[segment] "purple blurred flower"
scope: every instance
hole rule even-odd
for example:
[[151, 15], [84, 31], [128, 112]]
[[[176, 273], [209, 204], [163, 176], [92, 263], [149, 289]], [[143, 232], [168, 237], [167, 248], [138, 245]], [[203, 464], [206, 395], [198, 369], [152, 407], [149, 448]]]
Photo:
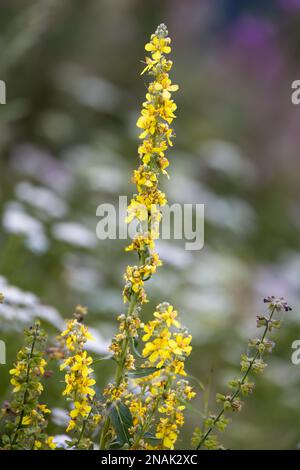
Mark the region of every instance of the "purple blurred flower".
[[232, 32], [232, 37], [233, 43], [235, 43], [242, 47], [252, 48], [257, 49], [263, 46], [268, 46], [272, 42], [275, 35], [275, 29], [273, 24], [269, 21], [265, 19], [250, 15], [244, 15], [236, 24]]
[[277, 40], [277, 30], [276, 25], [269, 20], [258, 16], [248, 14], [239, 18], [235, 24], [231, 28], [229, 34], [229, 44], [231, 55], [239, 59], [244, 67], [245, 65], [247, 71], [251, 71], [255, 74], [259, 73], [259, 75], [264, 77], [267, 81], [279, 76], [284, 66], [284, 59]]
[[280, 7], [287, 11], [290, 11], [294, 12], [296, 10], [300, 10], [300, 0], [277, 0]]

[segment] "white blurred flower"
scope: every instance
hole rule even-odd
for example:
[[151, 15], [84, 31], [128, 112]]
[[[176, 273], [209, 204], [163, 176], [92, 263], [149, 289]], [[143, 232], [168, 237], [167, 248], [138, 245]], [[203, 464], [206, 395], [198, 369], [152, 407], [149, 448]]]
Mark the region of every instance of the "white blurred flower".
[[110, 343], [111, 342], [109, 338], [105, 339], [95, 328], [89, 327], [89, 331], [94, 339], [94, 341], [90, 340], [89, 339], [86, 343], [86, 348], [91, 351], [101, 354], [107, 354], [108, 352], [108, 347]]
[[169, 243], [165, 241], [157, 240], [157, 248], [159, 253], [162, 260], [167, 263], [179, 267], [186, 267], [190, 265], [193, 261], [193, 255], [189, 252], [184, 249], [184, 245], [180, 246], [173, 243]]
[[237, 180], [243, 180], [243, 184], [248, 184], [254, 181], [255, 173], [254, 167], [251, 162], [251, 161], [243, 156], [240, 149], [235, 145], [233, 143], [220, 140], [210, 140], [203, 144], [200, 149], [201, 159], [207, 167], [234, 179]]
[[19, 325], [22, 324], [27, 325], [38, 318], [46, 321], [55, 327], [60, 331], [64, 326], [64, 321], [58, 311], [53, 307], [42, 304], [37, 296], [33, 293], [24, 291], [16, 286], [10, 285], [4, 277], [0, 277], [0, 290], [4, 296], [4, 300], [3, 304], [0, 304], [0, 318], [4, 319], [8, 328], [13, 329], [18, 329]]
[[53, 409], [52, 407], [51, 421], [52, 419], [53, 423], [59, 426], [66, 426], [68, 423], [69, 419], [69, 415], [67, 411], [67, 410], [61, 408], [55, 407]]
[[62, 217], [66, 214], [67, 210], [67, 206], [64, 201], [60, 198], [51, 190], [44, 187], [39, 186], [34, 186], [28, 182], [24, 181], [19, 183], [18, 183], [15, 189], [15, 193], [18, 199], [29, 204], [34, 207], [46, 214], [50, 217], [57, 218]]
[[62, 90], [71, 95], [80, 103], [91, 108], [103, 111], [113, 111], [119, 104], [123, 94], [118, 87], [106, 80], [97, 76], [89, 75], [80, 67], [71, 63], [60, 68], [57, 74], [57, 82]]
[[32, 252], [41, 253], [47, 251], [49, 244], [48, 240], [44, 232], [44, 228], [41, 222], [30, 215], [26, 213], [22, 205], [14, 201], [13, 201], [6, 204], [2, 220], [4, 229], [8, 232], [24, 236], [26, 245]]
[[70, 438], [68, 435], [64, 434], [59, 434], [61, 435], [55, 435], [54, 437], [54, 441], [58, 448], [62, 448], [66, 450], [71, 450], [66, 443], [66, 440], [70, 440]]
[[59, 240], [66, 242], [72, 245], [88, 248], [95, 248], [97, 242], [95, 234], [90, 230], [83, 225], [79, 223], [75, 222], [63, 222], [57, 223], [52, 227], [52, 232], [54, 237]]
[[13, 168], [16, 172], [28, 175], [29, 177], [33, 177], [63, 195], [67, 194], [70, 190], [74, 183], [74, 181], [71, 170], [67, 165], [60, 160], [57, 159], [47, 152], [30, 144], [24, 144], [15, 148], [10, 161]]

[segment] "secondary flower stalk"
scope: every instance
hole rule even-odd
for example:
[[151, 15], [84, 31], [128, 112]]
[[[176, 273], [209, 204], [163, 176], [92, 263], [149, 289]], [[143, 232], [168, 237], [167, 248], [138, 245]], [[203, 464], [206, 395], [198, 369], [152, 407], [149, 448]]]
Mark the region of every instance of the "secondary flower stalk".
[[43, 356], [42, 349], [47, 337], [41, 328], [39, 322], [36, 322], [34, 326], [25, 331], [25, 343], [22, 349], [17, 353], [17, 360], [10, 372], [13, 389], [13, 399], [5, 411], [8, 417], [15, 416], [13, 421], [8, 420], [6, 425], [7, 433], [1, 437], [4, 445], [4, 449], [47, 450], [56, 448], [52, 435], [48, 436], [45, 430], [47, 426], [47, 415], [51, 413], [45, 404], [40, 403], [40, 396], [43, 391], [43, 386], [41, 380], [44, 376], [47, 363]]
[[274, 319], [274, 314], [277, 312], [293, 310], [291, 308], [283, 298], [277, 298], [271, 296], [264, 299], [264, 302], [268, 304], [269, 316], [257, 316], [257, 328], [264, 328], [261, 338], [249, 340], [248, 345], [249, 349], [252, 350], [252, 355], [242, 355], [241, 360], [241, 377], [230, 381], [228, 385], [231, 390], [227, 395], [217, 394], [217, 402], [223, 405], [221, 409], [217, 415], [211, 415], [205, 420], [204, 427], [204, 432], [197, 428], [194, 435], [193, 441], [197, 442], [196, 449], [200, 449], [204, 446], [207, 450], [224, 448], [219, 443], [216, 435], [210, 435], [215, 428], [223, 432], [228, 424], [229, 420], [224, 417], [225, 411], [241, 411], [243, 404], [239, 398], [240, 394], [246, 396], [253, 392], [255, 384], [248, 379], [251, 372], [258, 374], [262, 373], [267, 365], [263, 360], [264, 354], [272, 352], [275, 343], [268, 338], [268, 333], [275, 329], [280, 328], [282, 322], [278, 319]]
[[92, 367], [93, 359], [88, 354], [85, 348], [85, 344], [88, 339], [94, 340], [83, 322], [84, 317], [87, 312], [84, 307], [78, 306], [75, 312], [74, 319], [67, 322], [67, 329], [60, 334], [67, 352], [65, 359], [61, 365], [59, 370], [66, 370], [65, 379], [65, 389], [62, 394], [73, 402], [73, 408], [70, 412], [70, 419], [66, 432], [70, 432], [74, 433], [74, 438], [69, 445], [81, 449], [92, 447], [92, 443], [84, 434], [87, 424], [98, 424], [102, 417], [97, 413], [94, 401], [95, 392], [94, 387], [96, 381], [92, 378], [93, 371]]

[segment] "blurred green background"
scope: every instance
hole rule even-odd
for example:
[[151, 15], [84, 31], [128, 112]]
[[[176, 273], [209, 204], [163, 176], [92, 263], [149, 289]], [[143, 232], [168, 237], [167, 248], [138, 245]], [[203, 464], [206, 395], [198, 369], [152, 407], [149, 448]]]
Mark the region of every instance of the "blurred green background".
[[[166, 22], [173, 41], [173, 80], [180, 85], [177, 99], [176, 142], [170, 154], [170, 180], [163, 181], [170, 203], [205, 203], [205, 248], [197, 252], [184, 251], [184, 244], [173, 240], [161, 242], [158, 249], [165, 264], [147, 286], [151, 302], [144, 307], [144, 318], [149, 318], [156, 304], [167, 299], [180, 311], [182, 321], [192, 332], [194, 349], [186, 368], [209, 386], [210, 404], [213, 408], [215, 391], [223, 391], [227, 380], [238, 371], [240, 354], [245, 351], [247, 338], [255, 333], [255, 316], [263, 312], [263, 296], [283, 294], [294, 307], [285, 320], [275, 351], [263, 376], [257, 380], [257, 389], [223, 437], [225, 446], [235, 449], [296, 449], [300, 440], [300, 367], [291, 363], [291, 343], [300, 337], [300, 319], [298, 307], [300, 296], [300, 187], [299, 182], [300, 108], [291, 103], [291, 83], [300, 77], [299, 55], [300, 41], [300, 0], [247, 1], [221, 0], [85, 0], [2, 0], [0, 6], [0, 77], [7, 85], [7, 105], [0, 105], [0, 199], [1, 203], [0, 242], [0, 289], [7, 301], [0, 308], [0, 338], [7, 342], [7, 366], [0, 365], [0, 400], [9, 399], [9, 369], [22, 342], [22, 330], [36, 316], [41, 317], [52, 342], [63, 323], [62, 317], [70, 317], [77, 303], [87, 305], [90, 313], [88, 319], [97, 340], [91, 347], [98, 353], [103, 353], [116, 327], [116, 317], [123, 309], [121, 293], [123, 271], [134, 255], [124, 253], [125, 240], [96, 240], [96, 207], [103, 202], [117, 203], [119, 194], [130, 194], [134, 189], [130, 179], [137, 162], [138, 131], [135, 124], [145, 92], [145, 77], [140, 77], [145, 44], [159, 22]], [[54, 410], [51, 425], [52, 433], [64, 434], [63, 385], [55, 363], [49, 362], [54, 374], [49, 380], [44, 399]], [[112, 377], [112, 364], [108, 361], [95, 365], [99, 390]], [[188, 449], [192, 431], [201, 418], [190, 412], [179, 446]], [[202, 410], [203, 398], [201, 392], [195, 406]]]

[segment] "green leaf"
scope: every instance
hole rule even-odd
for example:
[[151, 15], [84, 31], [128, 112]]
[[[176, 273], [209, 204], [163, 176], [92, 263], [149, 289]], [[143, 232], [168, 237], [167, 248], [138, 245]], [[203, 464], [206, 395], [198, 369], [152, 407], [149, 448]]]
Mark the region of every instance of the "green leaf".
[[115, 439], [115, 440], [110, 443], [109, 448], [110, 449], [121, 449], [123, 445], [122, 443]]
[[192, 405], [187, 401], [183, 399], [180, 399], [180, 403], [182, 403], [186, 408], [194, 413], [198, 414], [199, 415], [203, 418], [205, 417], [204, 413], [203, 413], [195, 407]]
[[128, 377], [137, 379], [138, 378], [146, 377], [147, 376], [151, 375], [156, 372], [160, 370], [159, 368], [155, 367], [146, 367], [144, 368], [140, 368], [128, 372]]
[[100, 362], [100, 361], [112, 359], [114, 360], [114, 359], [113, 355], [109, 354], [109, 355], [98, 357], [94, 359], [93, 360], [93, 364]]
[[143, 357], [139, 352], [137, 348], [138, 342], [134, 337], [132, 340], [132, 348], [133, 352], [136, 357], [144, 359], [143, 358]]
[[198, 385], [201, 391], [205, 391], [205, 388], [202, 382], [196, 377], [190, 374], [187, 374], [187, 377], [195, 381]]
[[4, 434], [2, 437], [3, 444], [8, 444], [10, 443], [10, 439], [8, 435]]
[[110, 410], [110, 416], [111, 422], [115, 430], [119, 443], [122, 445], [129, 442], [130, 435], [128, 430], [133, 426], [133, 422], [131, 413], [129, 409], [126, 405], [121, 402], [113, 404]]

